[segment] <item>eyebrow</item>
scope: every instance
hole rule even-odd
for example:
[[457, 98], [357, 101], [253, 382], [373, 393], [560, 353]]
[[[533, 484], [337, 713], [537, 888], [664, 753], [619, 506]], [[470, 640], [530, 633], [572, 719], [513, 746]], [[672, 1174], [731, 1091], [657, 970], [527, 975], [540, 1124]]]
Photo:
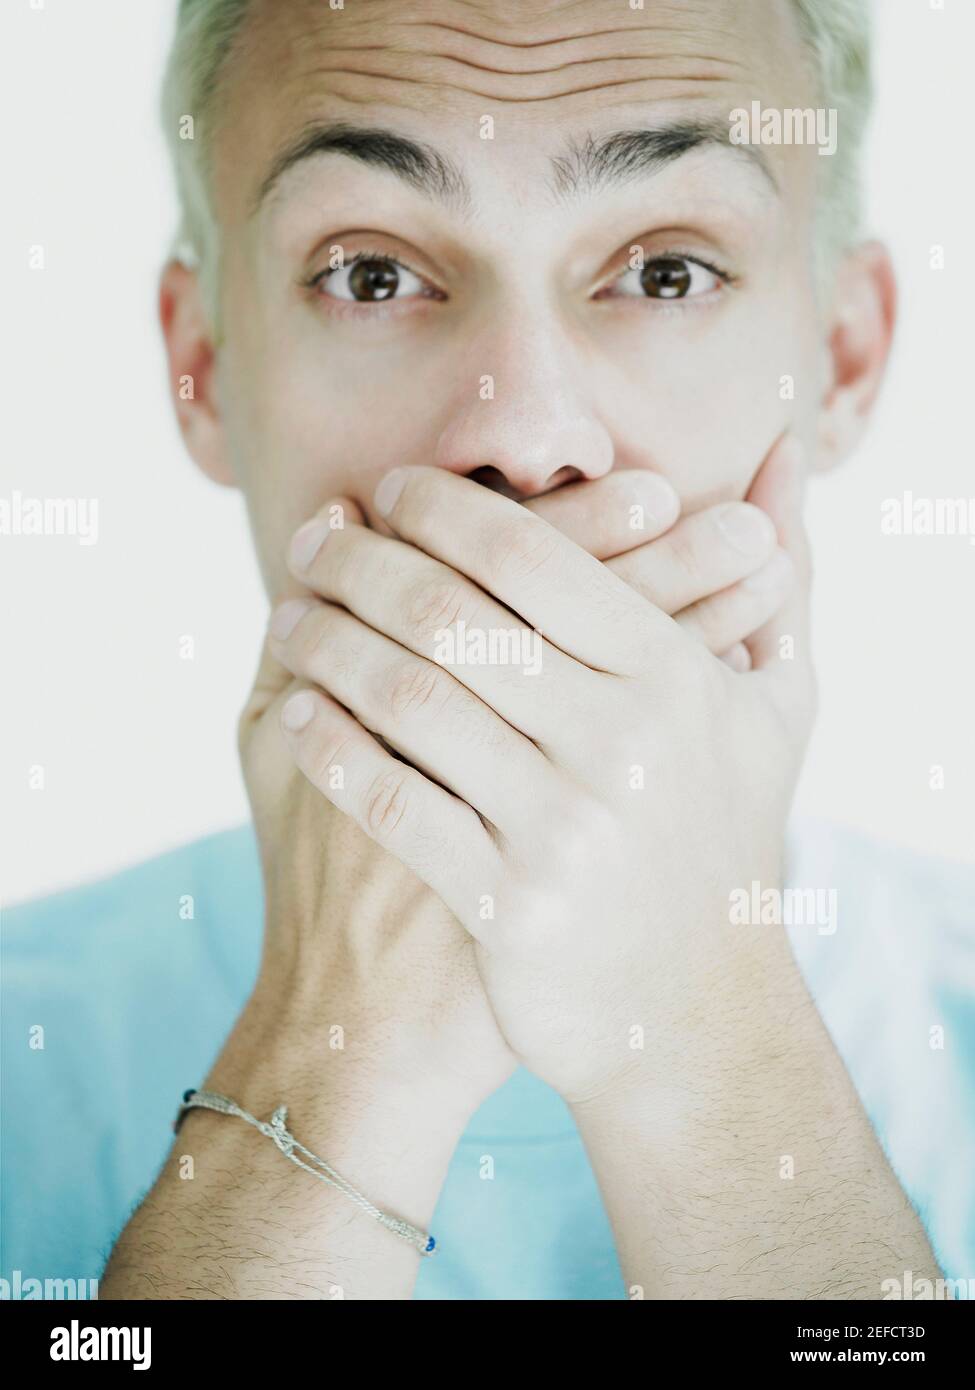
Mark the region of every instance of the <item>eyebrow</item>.
[[566, 153], [552, 159], [556, 191], [563, 196], [572, 196], [583, 192], [592, 193], [652, 175], [695, 149], [707, 147], [722, 148], [758, 168], [775, 191], [779, 193], [779, 185], [767, 160], [758, 146], [730, 143], [730, 125], [717, 120], [696, 119], [680, 121], [652, 128], [619, 131], [597, 139], [590, 135], [583, 141], [571, 141]]
[[[684, 120], [656, 127], [618, 131], [597, 139], [591, 134], [581, 141], [570, 141], [565, 153], [552, 158], [553, 188], [562, 198], [599, 191], [652, 175], [698, 147], [720, 147], [756, 166], [778, 193], [778, 183], [760, 147], [730, 143], [729, 127], [716, 120]], [[346, 123], [312, 124], [278, 154], [258, 191], [252, 212], [258, 211], [288, 171], [304, 161], [323, 154], [340, 153], [365, 165], [389, 171], [429, 198], [468, 211], [474, 206], [470, 186], [459, 165], [429, 145], [381, 127], [358, 127]]]
[[468, 208], [473, 202], [468, 181], [456, 163], [432, 147], [383, 128], [353, 126], [345, 123], [317, 124], [308, 127], [277, 156], [259, 190], [254, 207], [255, 213], [274, 190], [286, 172], [305, 160], [324, 154], [339, 153], [364, 164], [391, 172], [422, 193], [436, 201]]

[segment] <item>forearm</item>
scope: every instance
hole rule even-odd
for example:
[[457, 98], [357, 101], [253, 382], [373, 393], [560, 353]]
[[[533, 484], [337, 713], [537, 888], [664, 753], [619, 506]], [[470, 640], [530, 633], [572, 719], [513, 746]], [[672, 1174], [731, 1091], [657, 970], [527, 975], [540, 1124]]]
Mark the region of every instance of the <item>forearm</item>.
[[647, 1078], [621, 1101], [608, 1099], [576, 1108], [576, 1117], [598, 1179], [614, 1231], [626, 1285], [651, 1299], [880, 1299], [882, 1280], [911, 1269], [936, 1278], [936, 1262], [921, 1226], [889, 1166], [850, 1081], [791, 958], [771, 947], [762, 996], [735, 1010], [723, 1009], [715, 997], [696, 1020], [696, 1035], [677, 1028], [647, 1061]]
[[[102, 1299], [245, 1299], [410, 1298], [422, 1255], [379, 1224], [346, 1196], [293, 1165], [270, 1140], [238, 1118], [193, 1109], [187, 1113], [160, 1177], [118, 1240], [100, 1287]], [[428, 1231], [439, 1192], [465, 1118], [447, 1113], [419, 1079], [393, 1082], [380, 1057], [331, 1050], [324, 1025], [298, 1026], [259, 992], [249, 1003], [204, 1087], [228, 1095], [260, 1120], [268, 1119], [278, 1103], [288, 1105], [288, 1129], [381, 1209]]]

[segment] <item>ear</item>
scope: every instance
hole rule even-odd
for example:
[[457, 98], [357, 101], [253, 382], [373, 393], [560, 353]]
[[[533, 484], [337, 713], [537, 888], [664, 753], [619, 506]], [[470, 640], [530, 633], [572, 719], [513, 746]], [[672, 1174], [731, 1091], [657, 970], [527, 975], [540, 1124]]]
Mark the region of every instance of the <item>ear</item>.
[[197, 273], [176, 261], [169, 261], [164, 268], [160, 279], [158, 309], [167, 354], [169, 385], [181, 433], [189, 454], [206, 475], [219, 484], [233, 487], [236, 482], [231, 464], [218, 396], [215, 347]]
[[864, 433], [883, 381], [893, 339], [897, 308], [897, 290], [894, 270], [887, 249], [878, 242], [869, 242], [848, 253], [837, 271], [832, 305], [827, 326], [826, 359], [826, 389], [819, 411], [817, 469], [827, 470], [845, 459], [855, 448]]

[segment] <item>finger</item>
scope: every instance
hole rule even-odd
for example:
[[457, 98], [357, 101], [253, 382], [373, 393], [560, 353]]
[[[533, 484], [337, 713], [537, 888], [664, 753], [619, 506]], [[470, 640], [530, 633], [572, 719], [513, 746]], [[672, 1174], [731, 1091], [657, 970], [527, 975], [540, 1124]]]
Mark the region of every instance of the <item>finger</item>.
[[683, 517], [667, 533], [651, 543], [608, 561], [608, 568], [663, 612], [673, 615], [708, 596], [712, 595], [759, 571], [774, 554], [776, 543], [775, 525], [763, 510], [747, 503], [728, 503]]
[[786, 551], [778, 549], [769, 562], [753, 575], [723, 591], [701, 600], [678, 613], [675, 619], [687, 633], [717, 655], [754, 634], [766, 624], [786, 600], [794, 581], [794, 568], [790, 557]]
[[[238, 723], [238, 741], [241, 747], [255, 725], [272, 703], [291, 683], [292, 675], [277, 659], [269, 643], [265, 641], [262, 646], [257, 673]], [[363, 524], [365, 520], [362, 510], [354, 500], [346, 497], [338, 497], [325, 505], [315, 519], [327, 527], [341, 528], [348, 524]], [[289, 597], [308, 594], [308, 588], [297, 578], [288, 576], [276, 600], [278, 604]]]
[[365, 527], [366, 518], [361, 508], [351, 498], [339, 497], [325, 503], [315, 516], [295, 532], [290, 543], [291, 571], [300, 577], [329, 535], [344, 531], [349, 526]]
[[281, 710], [281, 729], [299, 769], [327, 800], [352, 818], [370, 838], [393, 855], [438, 894], [452, 912], [465, 924], [478, 920], [476, 908], [479, 895], [490, 891], [498, 873], [499, 855], [490, 835], [472, 808], [387, 752], [348, 712], [319, 691], [304, 689], [291, 696]]
[[773, 466], [764, 470], [753, 491], [775, 521], [782, 546], [791, 555], [796, 573], [796, 581], [789, 599], [767, 624], [748, 640], [753, 666], [752, 678], [764, 680], [781, 716], [801, 739], [807, 736], [815, 714], [816, 688], [811, 649], [810, 603], [812, 570], [810, 548], [803, 521], [802, 510], [804, 472], [802, 451], [798, 441], [786, 437], [777, 453]]
[[680, 510], [679, 496], [673, 486], [660, 475], [641, 469], [612, 471], [603, 478], [572, 483], [524, 503], [524, 507], [548, 523], [574, 543], [598, 559], [605, 560], [641, 546], [666, 532], [677, 520]]
[[754, 668], [761, 669], [773, 664], [778, 665], [783, 650], [787, 650], [789, 664], [809, 663], [811, 557], [802, 517], [803, 457], [801, 446], [794, 436], [786, 435], [779, 442], [757, 476], [749, 495], [773, 520], [782, 549], [788, 553], [794, 566], [796, 581], [789, 601], [749, 641]]
[[467, 576], [574, 659], [598, 670], [623, 674], [644, 670], [651, 653], [674, 640], [673, 623], [607, 568], [528, 509], [471, 481], [439, 468], [401, 467], [386, 475], [377, 488], [374, 505], [397, 535]]
[[365, 728], [404, 755], [416, 768], [462, 798], [507, 835], [525, 832], [534, 824], [539, 808], [524, 795], [525, 787], [543, 788], [553, 776], [551, 765], [534, 743], [509, 725], [442, 666], [413, 654], [338, 606], [313, 599], [295, 599], [282, 604], [272, 619], [269, 642], [279, 659], [298, 679], [316, 684], [347, 708]]
[[[512, 726], [558, 755], [578, 697], [579, 685], [598, 678], [519, 621], [518, 617], [464, 576], [395, 536], [387, 538], [367, 528], [351, 525], [339, 531], [321, 527], [308, 535], [319, 540], [319, 549], [309, 557], [310, 544], [301, 548], [302, 532], [296, 536], [289, 559], [303, 585], [332, 604], [340, 605], [367, 625], [412, 652], [449, 669], [453, 676]], [[484, 656], [478, 661], [470, 643], [483, 640]], [[302, 559], [308, 568], [296, 570]]]

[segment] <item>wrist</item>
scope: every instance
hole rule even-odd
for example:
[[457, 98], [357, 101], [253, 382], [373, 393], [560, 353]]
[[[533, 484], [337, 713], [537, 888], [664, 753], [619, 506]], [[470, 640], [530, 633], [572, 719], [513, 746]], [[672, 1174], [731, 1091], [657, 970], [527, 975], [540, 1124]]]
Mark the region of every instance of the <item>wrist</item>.
[[[267, 1121], [279, 1104], [287, 1106], [287, 1127], [293, 1136], [384, 1212], [428, 1230], [453, 1151], [469, 1117], [433, 1084], [404, 1074], [382, 1054], [363, 1047], [335, 1048], [335, 1031], [315, 1016], [304, 1016], [293, 1002], [286, 1008], [262, 978], [210, 1073], [197, 1086], [229, 1097], [259, 1120]], [[309, 1241], [329, 1247], [347, 1222], [357, 1223], [359, 1236], [381, 1261], [402, 1263], [410, 1248], [358, 1209], [349, 1197], [289, 1163], [272, 1142], [239, 1119], [193, 1109], [186, 1113], [176, 1150], [211, 1154], [207, 1169], [241, 1187], [241, 1201], [264, 1204], [272, 1192], [277, 1210], [286, 1202]]]
[[645, 1028], [644, 1047], [632, 1053], [611, 1084], [585, 1100], [570, 1104], [579, 1125], [650, 1131], [677, 1141], [684, 1133], [693, 1144], [701, 1127], [722, 1123], [739, 1132], [746, 1119], [776, 1097], [794, 1096], [798, 1077], [814, 1078], [835, 1055], [781, 927], [747, 928], [751, 936], [730, 942], [716, 936], [706, 957], [673, 973], [680, 982], [664, 999], [656, 998], [648, 1012], [653, 1022]]
[[[394, 1299], [410, 1297], [421, 1257], [414, 1242], [400, 1238], [351, 1195], [291, 1162], [270, 1138], [239, 1117], [191, 1107], [186, 1113], [159, 1179], [120, 1237], [103, 1280], [102, 1298], [348, 1298]], [[297, 1142], [325, 1162], [371, 1206], [430, 1235], [433, 1213], [462, 1121], [430, 1088], [407, 1087], [399, 1076], [363, 1054], [330, 1067], [323, 1059], [329, 1032], [313, 1016], [303, 1018], [293, 998], [286, 1010], [263, 977], [208, 1076], [188, 1079], [199, 1088], [220, 1093], [262, 1122], [281, 1104], [287, 1106], [286, 1126]]]
[[365, 1028], [354, 1021], [357, 1012], [350, 1007], [329, 1008], [327, 1000], [306, 1000], [293, 991], [281, 989], [280, 982], [263, 973], [206, 1081], [206, 1087], [230, 1094], [233, 1087], [247, 1090], [250, 1103], [241, 1096], [232, 1097], [261, 1119], [282, 1102], [295, 1114], [298, 1107], [327, 1122], [332, 1131], [379, 1129], [385, 1115], [401, 1116], [407, 1110], [446, 1143], [455, 1144], [476, 1106], [476, 1101], [460, 1095], [428, 1068], [413, 1064], [409, 1047], [401, 1041], [395, 1028], [384, 1029], [380, 1022]]

